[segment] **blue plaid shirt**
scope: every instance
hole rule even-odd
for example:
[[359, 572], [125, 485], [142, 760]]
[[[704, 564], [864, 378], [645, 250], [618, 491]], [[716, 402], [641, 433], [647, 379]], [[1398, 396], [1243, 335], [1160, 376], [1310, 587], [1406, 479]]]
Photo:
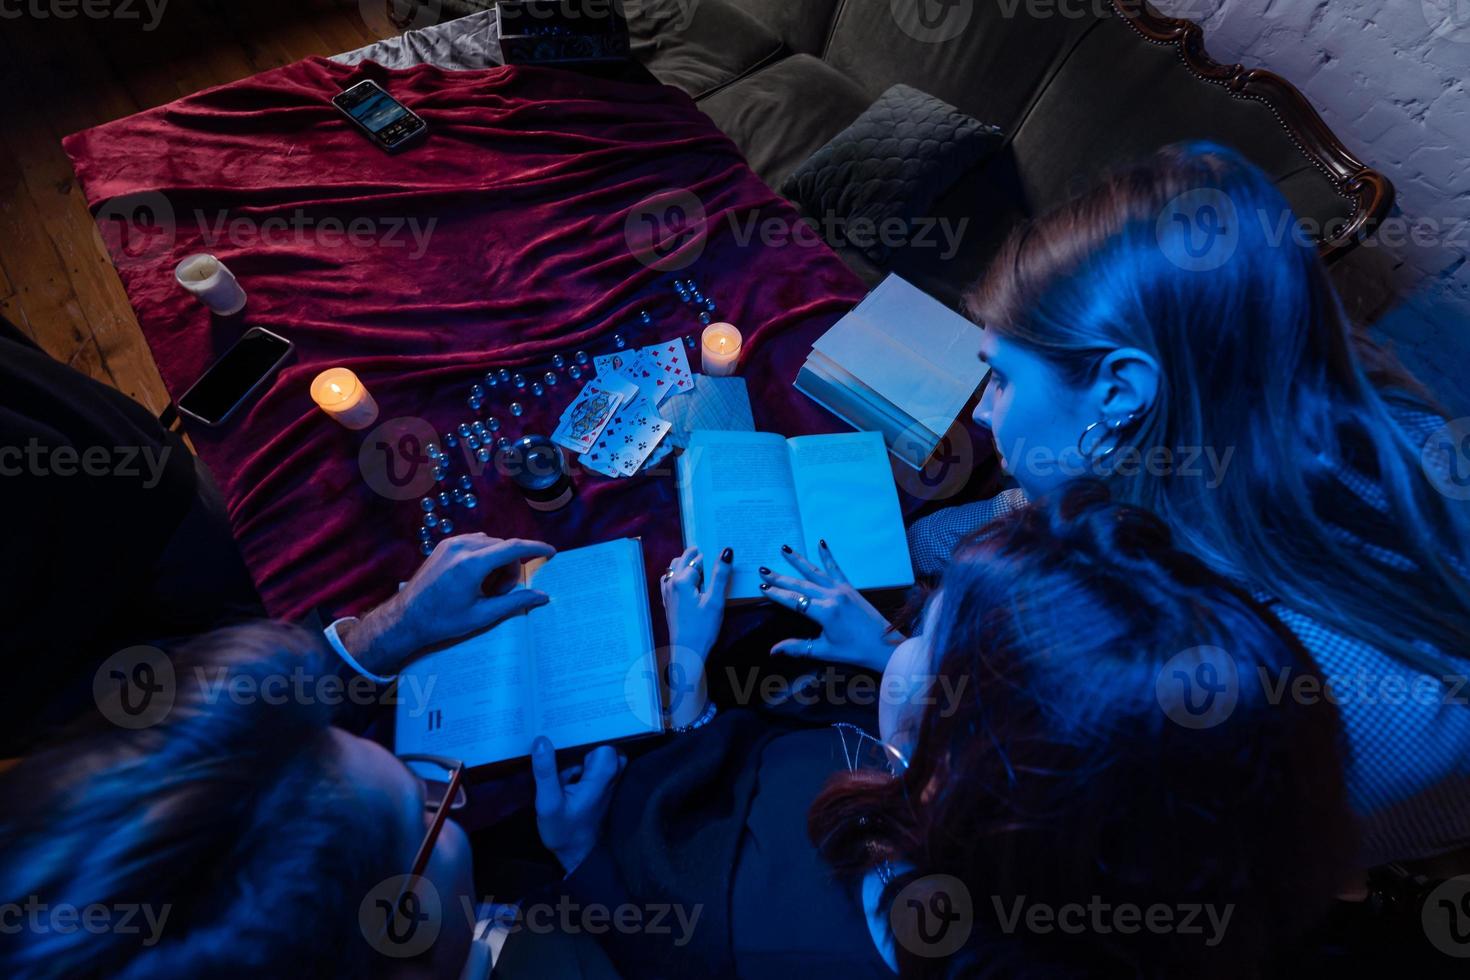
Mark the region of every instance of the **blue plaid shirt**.
[[[1378, 648], [1337, 631], [1258, 592], [1257, 597], [1299, 638], [1336, 696], [1347, 740], [1346, 778], [1351, 801], [1361, 823], [1364, 866], [1430, 857], [1470, 845], [1470, 660], [1434, 651], [1452, 665], [1449, 679], [1416, 672]], [[1023, 491], [1012, 488], [987, 501], [944, 509], [913, 523], [907, 535], [917, 574], [937, 577], [960, 542], [989, 523], [1028, 505]], [[1395, 416], [1415, 445], [1422, 445], [1444, 422], [1422, 412]], [[1386, 508], [1381, 488], [1358, 473], [1338, 467], [1337, 477], [1368, 504]], [[1375, 554], [1392, 561], [1407, 562], [1402, 556]], [[1344, 540], [1367, 547], [1343, 530]]]

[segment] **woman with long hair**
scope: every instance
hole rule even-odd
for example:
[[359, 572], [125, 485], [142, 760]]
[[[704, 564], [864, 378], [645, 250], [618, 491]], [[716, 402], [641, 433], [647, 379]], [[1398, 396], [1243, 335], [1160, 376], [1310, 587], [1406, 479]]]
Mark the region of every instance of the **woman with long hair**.
[[[1364, 828], [1363, 866], [1432, 857], [1470, 846], [1470, 606], [1470, 505], [1452, 478], [1457, 448], [1441, 415], [1415, 383], [1350, 328], [1315, 248], [1299, 234], [1290, 206], [1261, 171], [1230, 150], [1207, 144], [1173, 146], [1015, 232], [967, 299], [968, 314], [985, 328], [981, 354], [992, 370], [974, 417], [992, 436], [1005, 470], [1019, 486], [990, 501], [940, 511], [914, 524], [909, 538], [919, 572], [936, 574], [965, 535], [1079, 474], [1103, 479], [1117, 499], [1149, 509], [1165, 520], [1181, 546], [1261, 600], [1300, 638], [1327, 679], [1327, 689], [1310, 695], [1338, 702], [1349, 741], [1349, 787]], [[802, 596], [825, 632], [863, 632], [868, 661], [887, 655], [880, 619], [852, 590], [833, 590], [813, 578], [774, 577], [771, 595], [794, 608]]]
[[[557, 812], [563, 789], [547, 746], [535, 762], [541, 836], [568, 873], [564, 898], [573, 908], [668, 907], [699, 912], [690, 940], [611, 929], [599, 938], [623, 977], [804, 976], [819, 968], [855, 979], [892, 975], [1253, 977], [1323, 915], [1353, 853], [1334, 707], [1275, 698], [1249, 679], [1262, 672], [1291, 685], [1313, 679], [1300, 645], [1244, 594], [1172, 544], [1168, 528], [1146, 511], [1109, 502], [1106, 489], [1091, 482], [1012, 516], [958, 551], [924, 610], [924, 631], [895, 648], [880, 688], [875, 738], [852, 724], [777, 723], [760, 711], [728, 710], [708, 718], [701, 697], [682, 712], [707, 723], [627, 765], [599, 841], [600, 812], [570, 823]], [[729, 566], [686, 552], [663, 582], [673, 648], [687, 678], [699, 676], [721, 621]], [[522, 930], [509, 938], [497, 976], [589, 976], [586, 940], [564, 934], [554, 942]], [[1196, 676], [1222, 679], [1211, 695], [1193, 685]], [[752, 751], [739, 734], [752, 729], [764, 734]]]

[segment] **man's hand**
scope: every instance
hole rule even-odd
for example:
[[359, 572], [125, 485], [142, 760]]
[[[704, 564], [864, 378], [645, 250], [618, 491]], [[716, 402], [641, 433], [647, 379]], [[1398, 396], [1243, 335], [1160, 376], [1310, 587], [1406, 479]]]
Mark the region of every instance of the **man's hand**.
[[554, 745], [544, 736], [536, 739], [533, 745], [532, 764], [536, 790], [535, 805], [538, 831], [543, 843], [555, 856], [568, 874], [572, 873], [593, 849], [600, 835], [602, 822], [611, 799], [614, 782], [626, 764], [626, 758], [606, 744], [589, 752], [581, 764], [558, 773]]
[[516, 588], [524, 560], [553, 557], [555, 550], [550, 544], [518, 539], [501, 540], [479, 533], [444, 538], [399, 593], [371, 611], [359, 622], [338, 632], [350, 653], [370, 672], [394, 675], [427, 650], [487, 630], [511, 616], [547, 603], [550, 599], [540, 591]]

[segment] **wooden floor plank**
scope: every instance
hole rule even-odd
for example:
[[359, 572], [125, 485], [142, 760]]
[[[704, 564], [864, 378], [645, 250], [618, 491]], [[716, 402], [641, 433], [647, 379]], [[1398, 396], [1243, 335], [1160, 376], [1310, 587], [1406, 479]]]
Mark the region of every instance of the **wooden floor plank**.
[[0, 82], [11, 95], [0, 139], [0, 310], [51, 354], [120, 389], [157, 411], [167, 402], [160, 377], [59, 140], [64, 135], [313, 55], [330, 56], [377, 40], [356, 0], [171, 0], [155, 30], [145, 31], [142, 24], [82, 18], [41, 22], [8, 19], [0, 36]]

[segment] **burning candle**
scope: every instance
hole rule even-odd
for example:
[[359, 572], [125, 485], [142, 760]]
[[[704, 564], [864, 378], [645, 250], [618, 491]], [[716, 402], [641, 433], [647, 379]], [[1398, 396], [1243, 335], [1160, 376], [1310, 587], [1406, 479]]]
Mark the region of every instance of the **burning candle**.
[[328, 369], [317, 375], [311, 386], [311, 397], [323, 411], [345, 427], [355, 430], [361, 430], [373, 424], [379, 413], [378, 405], [366, 388], [351, 370], [341, 367]]
[[210, 254], [194, 254], [183, 259], [176, 268], [176, 282], [215, 313], [226, 316], [238, 313], [246, 304], [246, 295], [235, 277], [225, 265]]
[[736, 370], [742, 347], [742, 336], [739, 330], [730, 323], [721, 322], [709, 325], [702, 333], [701, 338], [702, 368], [706, 375], [720, 377], [733, 375]]

